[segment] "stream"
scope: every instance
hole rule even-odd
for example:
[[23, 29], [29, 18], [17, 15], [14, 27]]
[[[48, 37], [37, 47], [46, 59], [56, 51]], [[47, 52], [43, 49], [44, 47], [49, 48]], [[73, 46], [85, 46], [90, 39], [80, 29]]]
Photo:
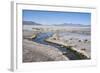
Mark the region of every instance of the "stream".
[[36, 38], [32, 39], [32, 41], [42, 44], [46, 45], [50, 45], [51, 46], [59, 49], [62, 53], [65, 52], [66, 52], [66, 55], [64, 56], [66, 56], [71, 60], [78, 60], [80, 58], [76, 56], [78, 55], [75, 54], [71, 51], [65, 47], [63, 47], [60, 45], [52, 43], [47, 42], [44, 40], [52, 36], [54, 34], [51, 32], [47, 32], [45, 33], [39, 33]]

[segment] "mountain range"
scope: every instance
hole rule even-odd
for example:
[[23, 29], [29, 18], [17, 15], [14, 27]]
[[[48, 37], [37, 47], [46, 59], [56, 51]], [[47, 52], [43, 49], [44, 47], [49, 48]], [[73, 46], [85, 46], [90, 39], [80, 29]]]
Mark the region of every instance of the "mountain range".
[[32, 21], [23, 21], [23, 23], [22, 21], [23, 25], [43, 25]]
[[[87, 25], [79, 24], [67, 23], [64, 23], [60, 24], [52, 24], [47, 26], [53, 26], [51, 25], [56, 26], [90, 26], [92, 25]], [[28, 21], [23, 21], [23, 25], [43, 25], [45, 24], [36, 23], [38, 22]]]

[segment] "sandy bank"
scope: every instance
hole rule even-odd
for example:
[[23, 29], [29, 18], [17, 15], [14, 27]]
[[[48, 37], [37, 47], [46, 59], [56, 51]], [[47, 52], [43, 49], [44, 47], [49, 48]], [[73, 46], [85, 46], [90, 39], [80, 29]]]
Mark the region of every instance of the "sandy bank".
[[59, 50], [55, 48], [50, 46], [44, 45], [30, 41], [26, 39], [24, 39], [23, 42], [23, 62], [34, 62], [47, 61], [64, 61], [69, 59], [63, 55], [62, 54]]
[[[78, 49], [72, 46], [71, 48], [67, 48], [73, 51], [78, 53], [79, 54], [88, 58], [90, 58], [90, 56], [84, 51]], [[45, 40], [45, 41], [53, 43], [60, 45], [62, 45], [63, 48], [63, 46], [67, 47], [70, 45], [68, 44], [67, 44], [58, 40], [52, 40], [52, 38], [49, 38]]]

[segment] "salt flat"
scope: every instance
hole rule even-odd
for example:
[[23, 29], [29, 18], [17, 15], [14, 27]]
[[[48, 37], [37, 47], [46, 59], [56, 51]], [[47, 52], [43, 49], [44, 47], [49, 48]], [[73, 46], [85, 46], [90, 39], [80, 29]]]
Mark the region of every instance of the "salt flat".
[[[23, 50], [24, 49], [23, 53], [24, 57], [24, 62], [27, 61], [25, 62], [32, 61], [42, 61], [53, 60], [57, 61], [58, 60], [65, 60], [64, 57], [64, 55], [58, 53], [57, 50], [55, 52], [54, 47], [50, 53], [50, 49], [51, 51], [50, 47], [48, 48], [48, 45], [45, 45], [45, 46], [42, 44], [41, 43], [42, 47], [43, 48], [39, 47], [38, 48], [36, 44], [34, 45], [32, 45], [32, 41], [28, 41], [24, 40], [28, 38], [26, 37], [31, 37], [33, 34], [38, 35], [36, 34], [47, 32], [45, 33], [51, 32], [54, 34], [50, 37], [48, 38], [52, 41], [54, 41], [58, 43], [58, 42], [66, 44], [69, 46], [71, 46], [75, 48], [80, 51], [85, 52], [89, 57], [90, 59], [91, 57], [91, 28], [90, 26], [86, 27], [82, 27], [66, 26], [38, 26], [28, 25], [24, 25], [23, 28], [23, 36], [24, 44], [26, 44], [22, 46], [24, 46]], [[54, 55], [56, 55], [59, 54], [61, 56], [60, 59], [55, 59], [58, 57]], [[38, 50], [38, 52], [37, 53], [34, 51]], [[38, 46], [41, 44], [37, 43], [38, 45]], [[51, 54], [49, 55], [47, 57], [47, 54]], [[32, 51], [33, 52], [28, 52], [28, 51]], [[30, 54], [25, 53], [27, 52]], [[35, 48], [32, 47], [36, 46], [35, 47]], [[68, 59], [69, 58], [65, 59], [68, 60]], [[35, 43], [37, 42], [33, 42]], [[45, 49], [46, 47], [47, 49]], [[43, 51], [44, 50], [46, 51]], [[52, 52], [54, 53], [51, 53]], [[54, 58], [51, 58], [52, 57]], [[33, 59], [35, 60], [32, 60]]]

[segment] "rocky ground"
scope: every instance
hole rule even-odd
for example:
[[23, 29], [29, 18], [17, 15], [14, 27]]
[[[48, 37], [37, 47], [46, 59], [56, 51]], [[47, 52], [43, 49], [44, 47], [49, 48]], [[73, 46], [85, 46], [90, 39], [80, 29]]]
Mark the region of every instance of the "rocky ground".
[[41, 44], [34, 42], [27, 37], [31, 37], [34, 33], [30, 31], [24, 31], [24, 33], [25, 33], [23, 37], [24, 37], [23, 40], [23, 61], [24, 63], [29, 62], [37, 62], [52, 61], [65, 61], [69, 59], [63, 55], [62, 54], [58, 49], [51, 46], [49, 46]]

